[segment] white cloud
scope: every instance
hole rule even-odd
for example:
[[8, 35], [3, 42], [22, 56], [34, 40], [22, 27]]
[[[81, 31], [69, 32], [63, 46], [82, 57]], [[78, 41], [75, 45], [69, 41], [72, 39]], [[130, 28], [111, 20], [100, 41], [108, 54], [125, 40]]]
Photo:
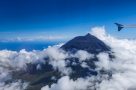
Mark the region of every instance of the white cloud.
[[1, 61], [0, 65], [7, 67], [15, 68], [18, 67], [18, 69], [23, 68], [25, 68], [27, 63], [33, 63], [40, 62], [41, 60], [41, 63], [44, 57], [44, 55], [43, 51], [39, 52], [37, 51], [36, 53], [35, 51], [27, 52], [27, 51], [23, 49], [23, 50], [18, 51], [20, 52], [5, 50], [1, 50], [0, 53], [0, 63]]
[[89, 85], [90, 87], [89, 78], [88, 80], [86, 79], [80, 78], [74, 81], [67, 76], [65, 76], [60, 79], [59, 80], [57, 83], [58, 84], [52, 84], [50, 88], [48, 87], [50, 86], [46, 86], [42, 88], [40, 89], [42, 90], [87, 90], [88, 88]]
[[45, 55], [49, 57], [50, 59], [57, 60], [63, 60], [68, 56], [66, 52], [60, 49], [59, 50], [59, 46], [54, 46], [52, 47], [48, 47], [46, 50]]
[[82, 50], [80, 50], [76, 52], [73, 57], [79, 58], [80, 61], [83, 61], [94, 57], [93, 54], [87, 53], [89, 52]]
[[63, 40], [67, 39], [69, 37], [67, 37], [60, 35], [53, 35], [55, 36], [48, 35], [40, 36], [42, 35], [39, 35], [35, 36], [24, 36], [26, 37], [22, 36], [15, 37], [7, 38], [8, 37], [4, 38], [0, 38], [0, 41], [3, 42], [19, 42], [30, 41], [28, 42], [33, 41], [50, 41]]
[[136, 40], [120, 39], [115, 38], [110, 35], [106, 34], [105, 31], [104, 27], [100, 28], [100, 27], [96, 28], [93, 28], [91, 34], [95, 35], [96, 37], [100, 39], [112, 48], [113, 54], [115, 57], [114, 59], [109, 61], [108, 56], [106, 54], [102, 53], [98, 56], [100, 61], [98, 66], [99, 67], [104, 67], [105, 70], [109, 69], [112, 73], [112, 78], [110, 79], [107, 78], [102, 80], [103, 81], [99, 84], [97, 85], [99, 86], [98, 90], [130, 90], [134, 88], [136, 88], [136, 80], [135, 82], [136, 76]]
[[99, 60], [100, 61], [96, 62], [97, 69], [100, 69], [98, 70], [102, 69], [109, 70], [110, 68], [109, 64], [110, 66], [110, 61], [109, 54], [108, 53], [101, 53], [97, 55], [97, 57]]
[[0, 90], [25, 90], [28, 85], [27, 83], [23, 83], [20, 81], [16, 81], [18, 82], [13, 82], [8, 84], [0, 83]]

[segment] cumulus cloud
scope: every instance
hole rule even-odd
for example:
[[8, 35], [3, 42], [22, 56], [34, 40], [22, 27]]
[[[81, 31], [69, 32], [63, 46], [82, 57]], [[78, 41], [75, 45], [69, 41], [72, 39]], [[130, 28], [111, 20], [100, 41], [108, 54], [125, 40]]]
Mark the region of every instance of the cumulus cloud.
[[50, 59], [57, 60], [63, 60], [68, 56], [66, 52], [63, 50], [59, 49], [59, 46], [54, 46], [52, 47], [48, 47], [46, 50], [45, 55], [49, 57]]
[[96, 64], [99, 66], [97, 67], [102, 67], [111, 71], [112, 73], [112, 78], [110, 80], [108, 79], [107, 78], [102, 80], [102, 82], [97, 86], [99, 86], [98, 90], [130, 90], [132, 89], [133, 90], [136, 88], [136, 81], [135, 83], [136, 75], [136, 44], [136, 40], [120, 39], [114, 37], [106, 33], [105, 32], [105, 28], [103, 27], [97, 27], [92, 29], [91, 34], [95, 35], [98, 38], [104, 42], [112, 48], [112, 52], [115, 52], [112, 54], [116, 57], [112, 60], [109, 60], [108, 56], [106, 54], [102, 53], [99, 55], [98, 54], [99, 60], [101, 62], [97, 62], [100, 64]]
[[101, 53], [97, 55], [97, 57], [99, 60], [100, 61], [96, 62], [97, 69], [102, 70], [100, 69], [109, 70], [110, 68], [109, 64], [110, 66], [110, 61], [109, 54], [108, 53]]
[[43, 60], [43, 56], [42, 56], [44, 52], [45, 51], [41, 52], [38, 52], [34, 51], [28, 52], [24, 49], [22, 50], [18, 51], [20, 52], [5, 50], [1, 50], [0, 53], [0, 63], [1, 61], [0, 65], [9, 68], [7, 67], [11, 68], [15, 68], [18, 67], [18, 69], [23, 68], [25, 68], [27, 63], [34, 63], [39, 62]]
[[90, 87], [89, 79], [78, 78], [78, 79], [74, 81], [75, 80], [70, 79], [69, 76], [65, 76], [60, 79], [59, 80], [57, 83], [58, 84], [52, 84], [50, 88], [49, 87], [49, 86], [42, 87], [41, 90], [87, 90], [88, 88], [89, 85]]
[[[26, 69], [26, 64], [29, 63], [35, 63], [39, 62], [38, 63], [42, 61], [43, 60], [42, 57], [42, 52], [34, 52], [36, 51], [27, 52], [26, 50], [22, 50], [18, 52], [14, 51], [5, 50], [1, 50], [0, 53], [0, 90], [25, 90], [28, 84], [27, 82], [16, 81], [15, 79], [15, 81], [11, 79], [13, 78], [12, 77], [11, 72], [17, 70]], [[10, 81], [8, 84], [7, 81], [10, 80], [11, 80], [13, 81], [12, 82]]]
[[89, 53], [86, 51], [82, 50], [78, 50], [74, 55], [73, 57], [79, 58], [80, 61], [83, 61], [94, 57], [94, 55]]

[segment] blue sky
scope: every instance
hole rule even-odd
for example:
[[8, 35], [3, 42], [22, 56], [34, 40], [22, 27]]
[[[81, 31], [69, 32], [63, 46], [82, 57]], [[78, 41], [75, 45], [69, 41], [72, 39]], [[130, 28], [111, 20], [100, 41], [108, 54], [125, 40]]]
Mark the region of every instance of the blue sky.
[[48, 39], [52, 40], [57, 39], [65, 39], [73, 37], [77, 35], [83, 35], [90, 31], [91, 27], [100, 26], [105, 26], [107, 32], [117, 37], [136, 38], [136, 29], [125, 29], [120, 32], [117, 32], [116, 26], [112, 23], [117, 22], [124, 24], [136, 24], [136, 0], [0, 0], [0, 40], [1, 40], [11, 39], [20, 40], [20, 38], [27, 39], [31, 39], [38, 40], [43, 39], [48, 40]]

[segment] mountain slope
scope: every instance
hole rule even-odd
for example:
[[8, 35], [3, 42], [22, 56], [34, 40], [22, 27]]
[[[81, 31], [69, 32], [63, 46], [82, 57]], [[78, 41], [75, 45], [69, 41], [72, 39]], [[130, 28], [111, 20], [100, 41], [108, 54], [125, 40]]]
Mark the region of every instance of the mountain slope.
[[63, 49], [67, 51], [72, 51], [73, 52], [79, 50], [84, 50], [90, 53], [96, 54], [100, 52], [106, 51], [110, 51], [110, 48], [103, 42], [94, 36], [88, 33], [88, 34], [84, 36], [80, 36], [76, 37], [73, 39], [69, 41], [61, 47]]

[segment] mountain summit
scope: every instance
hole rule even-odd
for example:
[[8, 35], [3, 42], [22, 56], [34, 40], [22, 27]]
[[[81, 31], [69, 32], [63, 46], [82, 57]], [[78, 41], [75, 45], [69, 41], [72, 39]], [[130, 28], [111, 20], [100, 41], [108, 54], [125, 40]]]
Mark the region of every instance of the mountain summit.
[[67, 51], [71, 51], [74, 52], [72, 51], [83, 50], [88, 51], [90, 53], [96, 54], [100, 52], [106, 51], [110, 51], [110, 47], [108, 46], [103, 42], [94, 36], [89, 33], [87, 35], [83, 36], [78, 36], [69, 41], [61, 47], [63, 49]]

